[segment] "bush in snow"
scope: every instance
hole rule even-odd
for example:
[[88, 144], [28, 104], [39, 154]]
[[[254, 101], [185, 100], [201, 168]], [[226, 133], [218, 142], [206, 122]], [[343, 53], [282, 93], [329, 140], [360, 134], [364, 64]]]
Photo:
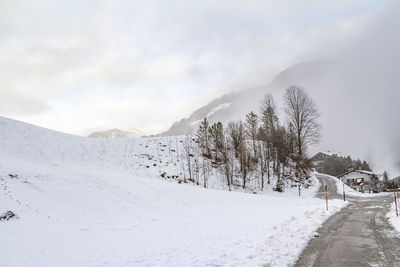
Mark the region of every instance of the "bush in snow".
[[14, 217], [15, 218], [17, 218], [16, 213], [15, 215], [12, 211], [8, 211], [0, 215], [0, 220], [8, 220]]

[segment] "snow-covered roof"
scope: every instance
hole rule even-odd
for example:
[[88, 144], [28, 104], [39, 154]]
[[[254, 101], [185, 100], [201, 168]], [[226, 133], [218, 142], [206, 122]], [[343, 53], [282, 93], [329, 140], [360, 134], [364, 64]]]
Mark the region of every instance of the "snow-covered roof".
[[389, 181], [393, 181], [396, 182], [400, 181], [400, 176], [397, 177], [389, 180]]
[[359, 172], [371, 175], [375, 174], [371, 171], [361, 170], [356, 170]]
[[348, 171], [344, 173], [337, 176], [339, 178], [350, 173], [355, 172], [362, 173], [370, 175], [374, 175], [374, 173], [370, 171], [362, 170], [350, 170], [352, 171]]
[[342, 153], [337, 153], [328, 151], [323, 151], [320, 153], [330, 156], [344, 157], [346, 157], [341, 154]]

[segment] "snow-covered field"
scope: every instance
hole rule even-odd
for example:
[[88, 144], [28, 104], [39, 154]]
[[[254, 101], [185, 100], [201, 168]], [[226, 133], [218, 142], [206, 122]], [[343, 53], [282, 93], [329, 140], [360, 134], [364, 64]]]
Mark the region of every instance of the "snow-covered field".
[[111, 140], [96, 140], [63, 134], [0, 117], [0, 214], [8, 210], [13, 211], [19, 217], [0, 222], [0, 266], [221, 266], [257, 266], [261, 265], [284, 266], [293, 264], [315, 231], [326, 218], [345, 204], [339, 200], [331, 200], [329, 213], [325, 211], [324, 200], [311, 197], [318, 187], [317, 183], [299, 198], [296, 190], [289, 190], [282, 194], [269, 191], [264, 194], [255, 194], [208, 189], [191, 184], [177, 183], [175, 179], [160, 179], [160, 172], [166, 172], [168, 176], [181, 175], [178, 159], [173, 153], [170, 142], [178, 146], [174, 153], [179, 153], [179, 138], [158, 138]]

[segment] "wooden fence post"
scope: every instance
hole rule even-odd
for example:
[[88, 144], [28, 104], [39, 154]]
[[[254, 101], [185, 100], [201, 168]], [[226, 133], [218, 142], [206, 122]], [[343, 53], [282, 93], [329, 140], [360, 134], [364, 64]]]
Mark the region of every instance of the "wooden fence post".
[[328, 212], [328, 187], [329, 186], [325, 185], [326, 199], [326, 209]]
[[344, 183], [343, 185], [343, 193], [344, 203], [346, 200], [345, 192]]
[[397, 205], [396, 192], [396, 188], [392, 189], [394, 190], [394, 197], [395, 205], [396, 215], [398, 218], [398, 209]]

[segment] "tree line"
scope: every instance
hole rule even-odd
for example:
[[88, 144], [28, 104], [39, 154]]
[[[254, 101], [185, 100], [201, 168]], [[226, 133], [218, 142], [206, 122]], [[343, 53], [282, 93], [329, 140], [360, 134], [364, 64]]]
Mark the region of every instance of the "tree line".
[[222, 122], [210, 123], [206, 117], [201, 122], [194, 137], [190, 132], [186, 137], [184, 147], [188, 179], [198, 183], [203, 179], [203, 184], [206, 188], [208, 179], [212, 170], [217, 170], [221, 174], [229, 190], [239, 187], [257, 189], [264, 190], [267, 185], [272, 185], [274, 190], [282, 191], [286, 183], [308, 186], [311, 168], [311, 164], [305, 153], [310, 145], [317, 143], [320, 139], [320, 125], [318, 121], [319, 113], [313, 100], [303, 89], [297, 86], [290, 86], [286, 91], [284, 96], [285, 116], [284, 120], [279, 118], [276, 104], [271, 94], [266, 94], [261, 104], [258, 113], [252, 111], [247, 114], [244, 121], [230, 121], [225, 126]]
[[335, 176], [337, 176], [346, 172], [350, 170], [351, 169], [356, 170], [360, 170], [371, 171], [371, 169], [369, 165], [365, 160], [361, 161], [360, 159], [354, 160], [349, 156], [345, 157], [341, 157], [334, 155], [330, 157], [325, 158], [323, 162], [320, 163], [315, 167], [317, 172]]

